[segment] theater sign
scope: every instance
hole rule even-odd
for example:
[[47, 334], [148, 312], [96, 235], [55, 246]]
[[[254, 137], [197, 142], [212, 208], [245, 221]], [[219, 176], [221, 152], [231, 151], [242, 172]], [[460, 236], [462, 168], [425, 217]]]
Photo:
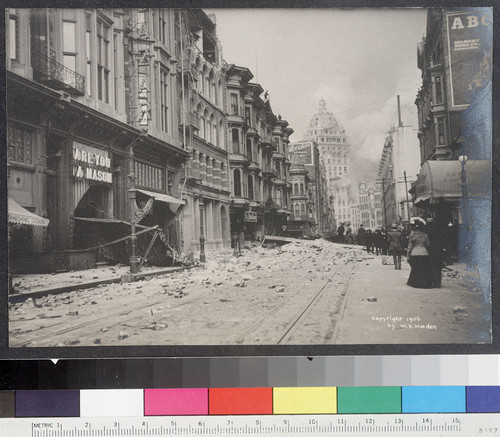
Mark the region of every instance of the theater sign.
[[493, 26], [493, 12], [491, 8], [478, 8], [465, 11], [454, 11], [446, 14], [451, 86], [451, 99], [452, 107], [461, 108], [468, 106], [472, 99], [474, 89], [479, 88], [491, 77], [491, 57]]

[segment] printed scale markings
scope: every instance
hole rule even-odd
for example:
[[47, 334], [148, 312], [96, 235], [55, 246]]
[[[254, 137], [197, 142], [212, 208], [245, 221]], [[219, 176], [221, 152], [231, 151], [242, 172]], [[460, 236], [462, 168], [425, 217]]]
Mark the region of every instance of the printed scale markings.
[[[317, 435], [333, 433], [402, 433], [415, 432], [419, 433], [438, 432], [462, 432], [462, 420], [458, 415], [448, 419], [437, 421], [427, 415], [416, 415], [421, 417], [404, 419], [395, 415], [384, 415], [387, 422], [378, 426], [375, 422], [381, 420], [373, 416], [366, 417], [362, 416], [337, 418], [329, 421], [323, 416], [302, 416], [298, 418], [292, 418], [288, 416], [282, 416], [281, 423], [264, 424], [262, 418], [255, 418], [249, 419], [244, 416], [220, 416], [215, 419], [222, 420], [227, 424], [207, 425], [206, 418], [192, 417], [192, 424], [178, 426], [176, 421], [170, 421], [170, 425], [150, 425], [150, 420], [140, 419], [138, 424], [128, 426], [116, 421], [112, 422], [106, 426], [92, 425], [91, 419], [78, 426], [64, 426], [64, 422], [32, 422], [31, 437], [76, 437], [137, 436], [186, 435], [269, 435], [278, 434], [292, 436], [305, 435]], [[237, 425], [237, 421], [253, 422]]]

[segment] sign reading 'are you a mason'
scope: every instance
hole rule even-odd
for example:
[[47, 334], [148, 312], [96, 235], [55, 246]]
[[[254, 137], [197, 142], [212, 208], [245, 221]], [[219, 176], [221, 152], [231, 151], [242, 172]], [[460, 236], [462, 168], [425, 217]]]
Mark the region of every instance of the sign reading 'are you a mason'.
[[448, 37], [448, 49], [451, 78], [452, 102], [453, 107], [464, 107], [470, 104], [472, 99], [474, 90], [480, 88], [491, 79], [492, 66], [493, 20], [493, 13], [492, 8], [470, 8], [465, 11], [454, 11], [446, 14]]
[[112, 174], [109, 170], [111, 166], [111, 161], [108, 155], [108, 152], [85, 144], [74, 141], [73, 144], [73, 174], [76, 178], [107, 183], [112, 183]]

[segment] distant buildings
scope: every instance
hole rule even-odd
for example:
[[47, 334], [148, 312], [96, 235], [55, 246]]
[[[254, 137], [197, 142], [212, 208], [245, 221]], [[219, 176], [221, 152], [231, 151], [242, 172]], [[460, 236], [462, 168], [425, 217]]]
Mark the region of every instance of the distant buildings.
[[292, 186], [291, 205], [293, 214], [289, 226], [290, 233], [300, 236], [327, 235], [334, 231], [333, 220], [333, 210], [321, 160], [318, 147], [315, 141], [302, 141], [290, 144], [289, 149], [289, 155], [292, 165], [290, 171], [290, 182]]
[[393, 126], [389, 131], [385, 140], [378, 171], [378, 180], [380, 185], [380, 189], [383, 190], [382, 205], [384, 209], [384, 220], [387, 220], [387, 227], [394, 223], [400, 224], [407, 223], [414, 214], [414, 207], [409, 190], [411, 186], [416, 180], [419, 169], [419, 153], [418, 140], [415, 129], [410, 125], [404, 125], [400, 118], [397, 127]]
[[359, 185], [359, 200], [358, 205], [359, 217], [357, 217], [358, 223], [353, 223], [354, 229], [355, 231], [362, 224], [365, 229], [370, 229], [373, 231], [379, 228], [385, 227], [385, 223], [383, 214], [382, 195], [381, 190], [374, 187], [362, 181]]
[[351, 189], [351, 178], [350, 155], [349, 151], [350, 145], [347, 135], [344, 129], [335, 118], [333, 114], [327, 111], [326, 106], [326, 101], [322, 98], [319, 102], [319, 109], [312, 117], [309, 124], [309, 127], [304, 136], [304, 140], [315, 141], [318, 145], [321, 160], [325, 170], [325, 175], [329, 192], [333, 199], [334, 215], [334, 226], [338, 226], [342, 222], [351, 222], [352, 218], [351, 213], [351, 204], [352, 200]]

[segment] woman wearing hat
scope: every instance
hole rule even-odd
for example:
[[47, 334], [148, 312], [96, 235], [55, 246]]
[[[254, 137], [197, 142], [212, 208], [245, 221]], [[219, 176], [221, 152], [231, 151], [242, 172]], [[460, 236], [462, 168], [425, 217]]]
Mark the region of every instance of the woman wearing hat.
[[409, 238], [407, 253], [407, 259], [411, 267], [411, 273], [406, 284], [416, 288], [432, 288], [432, 277], [430, 273], [431, 267], [429, 252], [430, 243], [428, 235], [424, 231], [425, 221], [418, 217], [411, 220], [413, 226]]
[[403, 249], [403, 237], [402, 233], [398, 230], [397, 225], [393, 223], [390, 231], [387, 238], [389, 253], [392, 254], [394, 262], [394, 269], [401, 269], [401, 257]]

